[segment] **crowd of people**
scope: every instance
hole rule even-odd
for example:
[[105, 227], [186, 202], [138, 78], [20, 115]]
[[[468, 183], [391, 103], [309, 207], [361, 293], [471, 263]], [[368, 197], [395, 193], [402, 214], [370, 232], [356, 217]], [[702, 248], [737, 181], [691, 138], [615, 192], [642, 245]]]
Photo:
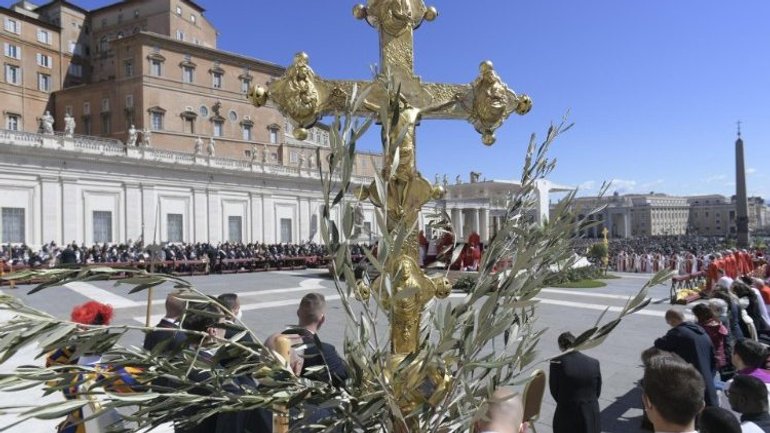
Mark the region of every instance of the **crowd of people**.
[[[220, 384], [223, 369], [241, 361], [248, 362], [254, 354], [241, 351], [218, 353], [216, 348], [225, 340], [238, 341], [241, 345], [255, 348], [253, 336], [243, 333], [237, 322], [242, 316], [238, 294], [226, 293], [205, 302], [191, 293], [181, 291], [168, 294], [165, 303], [165, 315], [153, 329], [145, 334], [143, 346], [149, 352], [170, 359], [186, 360], [190, 349], [194, 350], [198, 359], [188, 371], [187, 380], [210, 386], [214, 382], [227, 394], [234, 396], [255, 393], [258, 385], [254, 376], [245, 373]], [[332, 344], [320, 341], [318, 334], [326, 319], [326, 300], [321, 293], [308, 293], [301, 299], [297, 311], [298, 325], [289, 331], [276, 333], [266, 339], [266, 346], [281, 353], [277, 340], [282, 336], [301, 341], [287, 358], [294, 372], [299, 376], [341, 387], [348, 378], [348, 366]], [[159, 393], [188, 388], [176, 382], [173, 376], [161, 376], [144, 385], [141, 369], [121, 366], [116, 369], [101, 354], [70, 347], [52, 352], [47, 359], [47, 366], [63, 370], [68, 365], [89, 366], [101, 376], [96, 380], [81, 379], [63, 391], [66, 399], [80, 399], [88, 387], [98, 382], [116, 392], [140, 392], [152, 390]], [[193, 425], [183, 425], [184, 417], [199, 414], [201, 407], [189, 406], [174, 419], [176, 433], [224, 433], [271, 432], [273, 428], [271, 411], [258, 409], [217, 413]], [[110, 325], [114, 311], [109, 305], [91, 301], [73, 308], [71, 319], [75, 323], [91, 326]], [[94, 415], [85, 407], [70, 412], [58, 427], [58, 433], [86, 433], [82, 421]], [[101, 425], [112, 428], [129, 428], [115, 411], [107, 411], [98, 416]], [[315, 423], [332, 414], [329, 409], [315, 408], [302, 423]], [[207, 395], [207, 386], [190, 388], [192, 394]]]
[[[324, 265], [329, 250], [322, 244], [308, 242], [300, 244], [278, 243], [274, 244], [227, 242], [217, 244], [205, 243], [173, 243], [156, 246], [146, 244], [140, 241], [114, 244], [78, 245], [74, 242], [66, 245], [58, 245], [54, 242], [47, 243], [38, 248], [33, 248], [25, 244], [0, 244], [0, 271], [4, 267], [6, 271], [23, 268], [44, 268], [96, 264], [119, 265], [146, 265], [153, 262], [157, 265], [156, 272], [170, 272], [176, 269], [174, 263], [190, 267], [196, 262], [206, 262], [206, 272], [219, 272], [238, 267], [244, 262], [252, 262], [271, 268], [282, 267], [288, 262], [312, 266]], [[351, 249], [353, 257], [364, 256], [362, 248], [369, 248], [364, 245], [354, 245]]]
[[[609, 266], [617, 272], [654, 273], [666, 269], [674, 271], [681, 276], [703, 272], [711, 272], [713, 279], [717, 268], [727, 268], [729, 271], [736, 267], [741, 267], [732, 272], [733, 278], [740, 272], [748, 272], [748, 267], [754, 268], [756, 264], [766, 263], [766, 253], [764, 249], [737, 250], [727, 248], [722, 239], [691, 236], [673, 236], [669, 237], [643, 237], [609, 240], [608, 245]], [[576, 244], [577, 249], [586, 248], [585, 242]]]

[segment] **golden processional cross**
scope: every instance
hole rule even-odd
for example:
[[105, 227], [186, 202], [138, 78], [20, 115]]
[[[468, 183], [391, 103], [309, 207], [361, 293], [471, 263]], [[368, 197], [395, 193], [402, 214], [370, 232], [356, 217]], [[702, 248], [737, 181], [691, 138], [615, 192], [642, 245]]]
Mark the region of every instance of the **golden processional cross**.
[[[367, 5], [356, 5], [353, 10], [355, 17], [366, 21], [379, 32], [380, 58], [379, 75], [372, 81], [327, 80], [317, 77], [309, 65], [309, 57], [304, 53], [297, 54], [283, 76], [269, 84], [267, 89], [254, 87], [248, 96], [256, 106], [263, 106], [270, 98], [282, 113], [295, 125], [294, 136], [303, 141], [307, 136], [307, 130], [323, 116], [347, 111], [354, 87], [370, 90], [366, 99], [355, 115], [369, 116], [387, 106], [391, 116], [397, 103], [399, 118], [383, 131], [383, 143], [399, 143], [384, 154], [383, 177], [388, 183], [388, 229], [393, 230], [400, 221], [404, 227], [413, 227], [422, 206], [430, 200], [442, 197], [442, 189], [431, 185], [415, 168], [415, 128], [421, 119], [464, 119], [470, 122], [481, 135], [484, 144], [491, 145], [495, 140], [494, 132], [512, 112], [524, 115], [531, 109], [531, 100], [525, 95], [517, 95], [504, 84], [496, 73], [491, 62], [481, 62], [479, 76], [469, 84], [424, 83], [414, 72], [413, 32], [425, 21], [433, 21], [437, 16], [436, 8], [425, 6], [424, 0], [368, 0]], [[425, 304], [433, 297], [446, 297], [450, 290], [449, 282], [443, 277], [428, 278], [418, 265], [418, 245], [416, 231], [408, 237], [399, 255], [388, 254], [384, 268], [393, 280], [392, 294], [408, 291], [414, 295], [400, 296], [391, 304], [387, 294], [381, 293], [379, 279], [373, 282], [374, 294], [380, 296], [390, 311], [392, 353], [399, 359], [418, 350], [420, 318]], [[382, 207], [375, 187], [371, 186], [358, 196], [363, 199], [369, 198], [375, 206]], [[400, 91], [396, 101], [388, 94], [387, 79], [393, 79]], [[390, 172], [397, 151], [399, 157], [396, 169]], [[367, 287], [362, 288], [365, 296], [369, 291]]]

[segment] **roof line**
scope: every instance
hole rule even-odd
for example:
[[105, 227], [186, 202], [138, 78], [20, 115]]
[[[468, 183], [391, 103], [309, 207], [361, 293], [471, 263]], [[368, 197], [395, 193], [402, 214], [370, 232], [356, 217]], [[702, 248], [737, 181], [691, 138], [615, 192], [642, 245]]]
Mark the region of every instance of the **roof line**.
[[219, 49], [177, 40], [166, 35], [152, 32], [140, 31], [140, 32], [111, 42], [116, 43], [142, 37], [153, 39], [161, 40], [187, 50], [197, 50], [209, 52], [215, 55], [224, 56], [238, 59], [252, 63], [256, 63], [273, 73], [280, 74], [284, 72], [286, 68], [279, 64]]

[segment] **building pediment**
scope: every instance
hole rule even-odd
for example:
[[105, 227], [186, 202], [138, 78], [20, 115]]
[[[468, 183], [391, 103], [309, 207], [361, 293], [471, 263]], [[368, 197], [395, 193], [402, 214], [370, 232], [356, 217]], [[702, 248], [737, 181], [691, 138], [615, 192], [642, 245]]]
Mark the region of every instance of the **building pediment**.
[[151, 53], [146, 57], [150, 60], [155, 60], [163, 62], [167, 59], [164, 56], [159, 53], [155, 52]]

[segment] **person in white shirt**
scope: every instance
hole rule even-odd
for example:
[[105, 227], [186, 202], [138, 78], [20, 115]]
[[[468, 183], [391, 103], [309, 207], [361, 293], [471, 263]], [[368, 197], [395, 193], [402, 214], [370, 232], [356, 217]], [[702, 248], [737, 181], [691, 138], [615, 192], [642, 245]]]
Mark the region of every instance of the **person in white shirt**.
[[729, 290], [732, 285], [734, 281], [732, 278], [727, 275], [724, 269], [720, 268], [717, 272], [718, 280], [717, 278], [716, 287], [721, 288], [725, 290]]

